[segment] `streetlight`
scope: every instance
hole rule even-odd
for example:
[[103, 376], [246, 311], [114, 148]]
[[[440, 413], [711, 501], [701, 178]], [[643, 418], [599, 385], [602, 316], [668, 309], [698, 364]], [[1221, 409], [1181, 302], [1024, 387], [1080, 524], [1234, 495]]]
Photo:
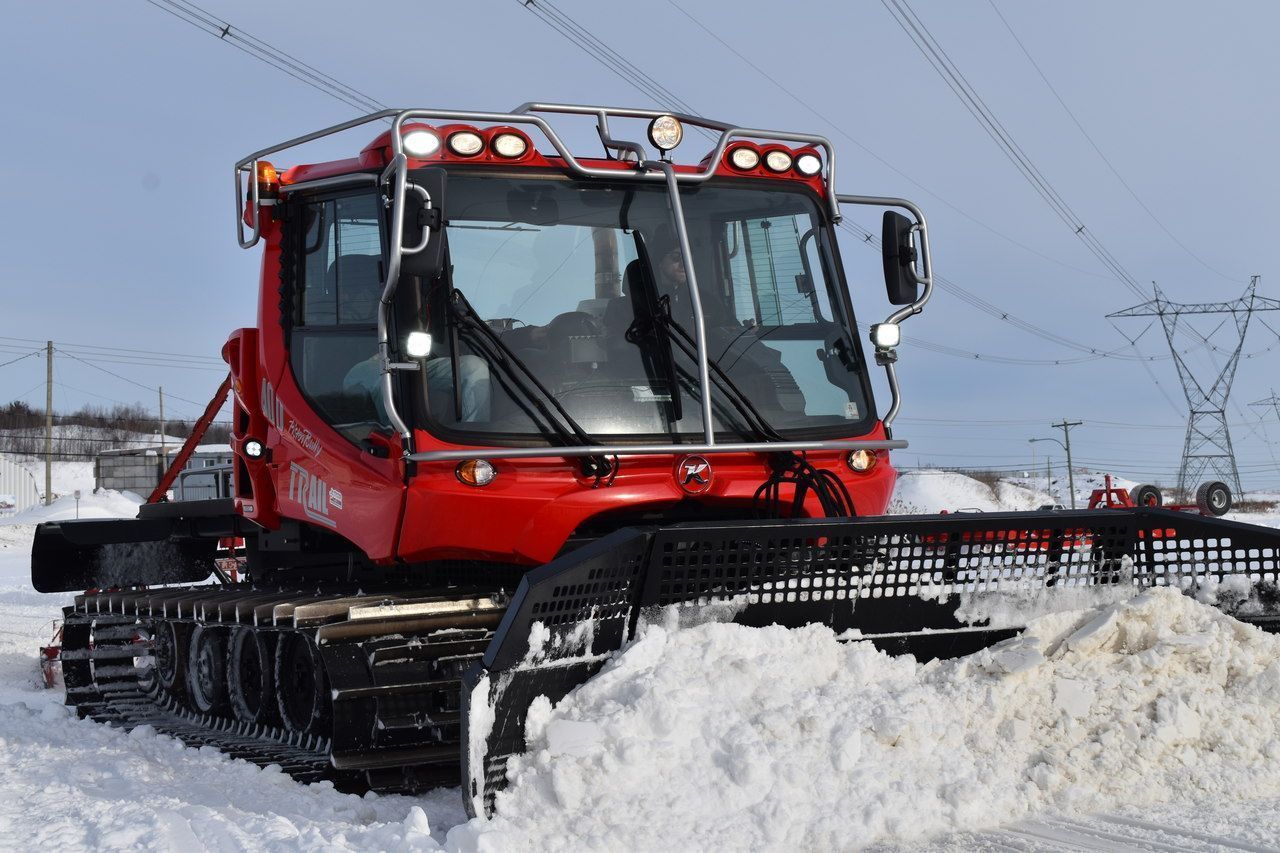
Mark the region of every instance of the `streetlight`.
[[[1052, 499], [1054, 495], [1054, 490], [1052, 484], [1052, 475], [1051, 471], [1052, 461], [1050, 453], [1046, 453], [1046, 493]], [[1029, 438], [1028, 442], [1034, 445], [1035, 442], [1045, 440], [1037, 438]], [[1034, 446], [1032, 449], [1034, 459]]]
[[1080, 421], [1064, 421], [1060, 424], [1051, 424], [1051, 427], [1056, 427], [1062, 430], [1062, 434], [1067, 439], [1065, 444], [1054, 438], [1028, 438], [1028, 442], [1054, 442], [1066, 452], [1066, 482], [1071, 493], [1071, 508], [1075, 509], [1075, 471], [1071, 470], [1071, 427], [1079, 427]]

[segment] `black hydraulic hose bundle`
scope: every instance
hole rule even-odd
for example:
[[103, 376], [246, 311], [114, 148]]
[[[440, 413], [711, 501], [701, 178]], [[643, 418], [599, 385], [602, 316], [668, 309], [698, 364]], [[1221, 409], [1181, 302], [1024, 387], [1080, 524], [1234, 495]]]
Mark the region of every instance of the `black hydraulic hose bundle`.
[[[810, 490], [816, 495], [826, 517], [852, 517], [856, 514], [853, 500], [845, 484], [831, 470], [818, 468], [809, 462], [806, 455], [795, 453], [781, 453], [770, 456], [771, 475], [756, 491], [753, 502], [756, 515], [765, 518], [804, 517], [804, 504]], [[794, 489], [788, 513], [784, 517], [782, 487], [789, 483]]]

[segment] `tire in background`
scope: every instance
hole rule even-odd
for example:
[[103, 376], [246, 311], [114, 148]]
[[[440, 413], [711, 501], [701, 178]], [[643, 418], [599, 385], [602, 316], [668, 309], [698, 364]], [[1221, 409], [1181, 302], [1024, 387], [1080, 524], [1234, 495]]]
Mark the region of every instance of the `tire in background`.
[[1202, 514], [1216, 516], [1221, 516], [1230, 511], [1232, 504], [1232, 496], [1229, 488], [1225, 483], [1218, 481], [1212, 481], [1201, 484], [1196, 490], [1196, 505]]
[[1163, 497], [1161, 492], [1158, 487], [1150, 484], [1141, 484], [1134, 487], [1130, 490], [1130, 497], [1134, 504], [1141, 507], [1159, 507], [1163, 505]]

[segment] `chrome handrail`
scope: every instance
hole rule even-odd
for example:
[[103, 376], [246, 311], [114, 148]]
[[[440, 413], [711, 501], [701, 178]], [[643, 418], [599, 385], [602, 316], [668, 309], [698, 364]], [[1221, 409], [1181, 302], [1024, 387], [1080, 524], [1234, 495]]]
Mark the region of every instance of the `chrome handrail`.
[[511, 447], [477, 447], [410, 453], [404, 458], [417, 462], [436, 462], [475, 459], [538, 458], [547, 457], [599, 457], [648, 455], [762, 453], [795, 451], [834, 450], [840, 451], [905, 449], [908, 445], [907, 440], [873, 439], [853, 439], [849, 440], [731, 443], [717, 444], [622, 444], [614, 445]]
[[[525, 103], [508, 113], [429, 109], [387, 109], [324, 128], [259, 150], [239, 160], [234, 167], [238, 237], [241, 248], [251, 248], [259, 241], [261, 232], [260, 199], [255, 179], [258, 161], [267, 156], [376, 121], [389, 120], [393, 122], [392, 144], [397, 148], [401, 129], [406, 120], [418, 118], [473, 123], [489, 123], [533, 126], [543, 134], [574, 174], [585, 177], [624, 179], [628, 176], [616, 170], [585, 166], [571, 152], [549, 123], [535, 113], [551, 113], [595, 116], [600, 123], [601, 139], [607, 150], [637, 150], [638, 143], [621, 143], [608, 135], [608, 117], [649, 119], [671, 114], [683, 123], [715, 131], [720, 134], [705, 167], [695, 172], [677, 173], [677, 180], [683, 183], [700, 183], [712, 177], [728, 144], [735, 138], [752, 138], [804, 143], [822, 148], [825, 153], [825, 181], [831, 215], [838, 221], [840, 216], [839, 207], [834, 198], [835, 156], [833, 146], [825, 136], [742, 127], [687, 114], [654, 110], [577, 105]], [[249, 177], [249, 199], [252, 203], [250, 230], [246, 237], [244, 217], [245, 193], [242, 180], [246, 172]], [[630, 176], [651, 180], [665, 180], [660, 173], [638, 172]]]
[[[920, 296], [916, 301], [893, 312], [886, 320], [885, 324], [896, 324], [907, 318], [921, 312], [932, 295], [934, 283], [927, 225], [924, 214], [914, 203], [902, 198], [838, 194], [833, 197], [840, 203], [880, 207], [896, 207], [906, 210], [915, 220], [914, 230], [919, 236], [919, 252], [921, 272], [917, 273], [912, 268], [912, 275], [924, 288]], [[896, 353], [891, 357], [877, 360], [885, 369], [892, 399], [890, 408], [882, 419], [887, 435], [891, 436], [892, 424], [901, 408], [901, 394], [896, 372]]]

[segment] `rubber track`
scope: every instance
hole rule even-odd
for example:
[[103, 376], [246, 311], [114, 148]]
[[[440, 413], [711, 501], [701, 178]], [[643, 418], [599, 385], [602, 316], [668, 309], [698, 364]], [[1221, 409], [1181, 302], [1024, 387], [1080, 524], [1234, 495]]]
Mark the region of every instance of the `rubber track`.
[[[364, 607], [420, 601], [421, 592], [345, 596], [298, 592], [200, 587], [153, 592], [85, 594], [64, 611], [62, 663], [67, 702], [81, 717], [129, 730], [145, 725], [194, 747], [207, 746], [263, 767], [276, 766], [303, 784], [327, 780], [343, 791], [415, 791], [441, 784], [456, 784], [458, 777], [457, 713], [439, 704], [456, 702], [460, 671], [481, 652], [491, 632], [463, 616], [455, 625], [447, 614], [396, 613], [386, 617], [347, 620], [345, 605]], [[244, 723], [227, 716], [200, 714], [161, 687], [149, 670], [152, 651], [147, 628], [169, 620], [224, 628], [243, 627], [276, 632], [295, 630], [314, 638], [328, 630], [332, 635], [325, 656], [334, 704], [346, 700], [341, 717], [340, 753], [335, 754], [333, 737], [295, 734], [276, 726]], [[235, 611], [234, 603], [256, 603], [265, 600], [286, 603], [284, 611], [314, 614], [316, 605], [334, 611], [300, 629], [281, 623], [266, 626], [222, 619]], [[427, 679], [421, 675], [426, 666], [437, 676]]]

